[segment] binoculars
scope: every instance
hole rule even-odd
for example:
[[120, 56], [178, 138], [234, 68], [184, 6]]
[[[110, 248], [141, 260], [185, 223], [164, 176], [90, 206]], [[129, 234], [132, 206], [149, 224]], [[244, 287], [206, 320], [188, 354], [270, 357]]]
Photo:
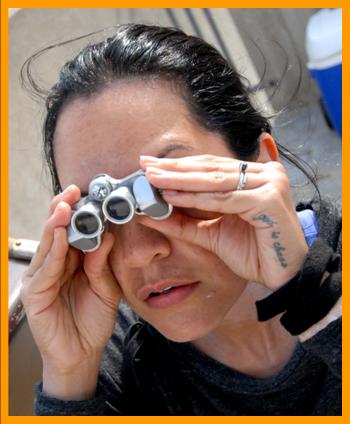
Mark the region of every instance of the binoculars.
[[172, 206], [164, 201], [160, 194], [159, 190], [152, 186], [148, 181], [143, 170], [139, 170], [131, 174], [120, 180], [115, 179], [106, 174], [100, 174], [94, 177], [89, 185], [88, 195], [82, 198], [72, 206], [72, 215], [70, 224], [67, 229], [68, 233], [68, 243], [74, 247], [85, 252], [91, 252], [96, 250], [100, 246], [102, 235], [105, 230], [105, 225], [106, 221], [116, 224], [124, 224], [128, 222], [133, 218], [134, 214], [142, 215], [146, 215], [156, 220], [162, 220], [167, 218], [172, 212]]

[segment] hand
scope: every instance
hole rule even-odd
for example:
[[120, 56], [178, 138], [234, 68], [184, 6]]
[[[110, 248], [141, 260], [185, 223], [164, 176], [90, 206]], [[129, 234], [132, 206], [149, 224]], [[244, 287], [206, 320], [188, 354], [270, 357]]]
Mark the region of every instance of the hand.
[[247, 173], [247, 184], [243, 190], [236, 190], [239, 179], [239, 165], [241, 161], [231, 158], [203, 155], [174, 159], [162, 159], [150, 157], [141, 157], [140, 166], [146, 170], [146, 176], [153, 185], [161, 189], [164, 199], [174, 206], [183, 209], [175, 211], [166, 221], [155, 221], [142, 216], [142, 222], [146, 225], [173, 237], [182, 239], [200, 246], [216, 254], [237, 275], [250, 281], [260, 282], [272, 290], [279, 288], [297, 273], [304, 261], [308, 248], [295, 209], [290, 191], [288, 178], [284, 168], [279, 162], [271, 161], [266, 163], [248, 162]]
[[50, 369], [50, 374], [68, 374], [81, 368], [87, 369], [92, 362], [98, 370], [100, 356], [113, 331], [117, 310], [121, 296], [120, 289], [108, 265], [108, 256], [113, 244], [113, 236], [109, 233], [105, 234], [101, 247], [95, 252], [84, 254], [68, 245], [66, 227], [71, 219], [71, 205], [80, 199], [80, 192], [77, 186], [71, 186], [52, 200], [49, 217], [44, 227], [39, 247], [22, 279], [21, 298], [25, 308], [30, 327], [43, 359], [44, 369]]

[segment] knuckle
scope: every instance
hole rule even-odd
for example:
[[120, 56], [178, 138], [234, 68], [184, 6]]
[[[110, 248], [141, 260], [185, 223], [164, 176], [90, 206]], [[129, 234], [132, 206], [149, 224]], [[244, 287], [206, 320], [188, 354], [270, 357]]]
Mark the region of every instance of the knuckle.
[[218, 171], [213, 171], [212, 173], [211, 171], [210, 178], [211, 182], [212, 182], [219, 185], [225, 180], [226, 174], [222, 172]]
[[209, 154], [199, 155], [200, 160], [204, 161], [205, 162], [212, 162], [216, 160], [216, 157], [213, 155]]
[[205, 170], [209, 172], [215, 171], [219, 171], [220, 170], [220, 166], [217, 162], [213, 161], [207, 161], [205, 164]]
[[289, 185], [289, 181], [285, 168], [278, 162], [270, 162], [265, 172], [268, 178], [273, 184], [285, 186], [285, 185]]
[[231, 200], [232, 196], [232, 192], [230, 191], [220, 191], [212, 193], [213, 200], [219, 202], [219, 203], [224, 202], [230, 200]]
[[270, 182], [269, 184], [268, 182], [263, 198], [262, 196], [263, 202], [268, 205], [272, 203], [275, 203], [280, 197], [280, 192], [278, 188], [274, 182]]
[[280, 177], [278, 182], [280, 186], [282, 191], [286, 191], [289, 187], [289, 181], [288, 177], [284, 172]]
[[281, 163], [282, 162], [276, 161], [271, 161], [267, 163], [267, 165], [269, 168], [278, 172], [285, 172], [285, 168], [284, 167]]
[[27, 302], [27, 293], [28, 289], [22, 285], [20, 289], [19, 297], [23, 305], [25, 306]]

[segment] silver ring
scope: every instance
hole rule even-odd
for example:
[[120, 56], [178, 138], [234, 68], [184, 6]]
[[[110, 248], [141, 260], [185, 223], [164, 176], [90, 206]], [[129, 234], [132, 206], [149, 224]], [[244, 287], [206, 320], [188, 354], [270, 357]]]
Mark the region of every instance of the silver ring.
[[239, 171], [242, 172], [246, 172], [247, 166], [248, 168], [248, 163], [246, 162], [242, 162], [244, 161], [240, 162], [239, 167]]
[[243, 190], [247, 183], [247, 176], [246, 172], [248, 165], [248, 163], [246, 162], [240, 162], [239, 169], [240, 173], [239, 176], [239, 180], [237, 185], [236, 190]]

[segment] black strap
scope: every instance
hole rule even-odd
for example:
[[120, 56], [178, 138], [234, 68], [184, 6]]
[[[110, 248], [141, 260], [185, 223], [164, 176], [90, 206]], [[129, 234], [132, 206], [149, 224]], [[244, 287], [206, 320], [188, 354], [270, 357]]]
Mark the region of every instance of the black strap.
[[281, 318], [281, 323], [292, 335], [296, 335], [300, 334], [327, 315], [327, 314], [335, 304], [341, 295], [341, 287], [339, 283], [341, 278], [340, 273], [329, 275], [320, 288], [307, 301], [300, 304], [291, 306], [283, 315]]
[[[257, 312], [259, 321], [265, 321], [283, 312], [285, 312], [281, 319], [282, 324], [292, 335], [299, 334], [324, 317], [334, 305], [341, 295], [341, 277], [340, 272], [336, 272], [340, 267], [340, 256], [333, 253], [333, 250], [321, 239], [316, 239], [312, 245], [301, 270], [295, 276], [279, 289], [267, 297], [256, 302]], [[322, 282], [326, 271], [331, 274]]]

